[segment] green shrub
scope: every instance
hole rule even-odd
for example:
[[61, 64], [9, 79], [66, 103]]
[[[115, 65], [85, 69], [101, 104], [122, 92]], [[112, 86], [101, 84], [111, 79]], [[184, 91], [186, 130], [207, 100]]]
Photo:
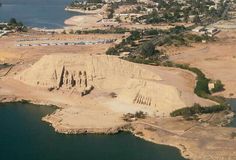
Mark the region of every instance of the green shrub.
[[203, 75], [202, 71], [197, 68], [188, 66], [189, 65], [176, 65], [180, 68], [188, 70], [196, 74], [197, 76], [197, 82], [196, 86], [194, 90], [195, 94], [196, 94], [200, 97], [206, 98], [207, 95], [211, 93], [210, 92], [209, 89], [208, 84], [210, 80], [206, 78], [204, 74]]
[[137, 118], [141, 118], [142, 119], [146, 118], [146, 114], [142, 111], [138, 111], [133, 115]]
[[163, 66], [168, 67], [173, 67], [174, 65], [174, 63], [170, 61], [166, 61], [162, 63]]
[[107, 55], [119, 55], [119, 54], [116, 48], [114, 47], [110, 47], [106, 52]]
[[177, 26], [175, 27], [170, 29], [170, 33], [174, 34], [178, 34], [186, 31], [187, 30], [185, 26]]
[[236, 132], [232, 132], [230, 135], [231, 139], [234, 139], [236, 136]]
[[114, 29], [105, 30], [101, 29], [87, 30], [79, 30], [75, 31], [75, 34], [123, 34], [128, 31], [126, 30], [128, 29], [120, 28], [112, 28]]
[[229, 110], [230, 108], [231, 107], [222, 104], [218, 105], [214, 105], [209, 107], [203, 107], [200, 105], [195, 103], [192, 107], [189, 107], [178, 109], [170, 113], [170, 114], [172, 117], [181, 116], [187, 117], [192, 116], [196, 114], [200, 114], [215, 113], [226, 110]]
[[220, 80], [217, 80], [214, 84], [214, 88], [210, 91], [214, 93], [216, 92], [219, 92], [224, 90], [224, 86]]
[[143, 55], [145, 57], [149, 57], [154, 55], [156, 53], [155, 50], [155, 46], [152, 42], [148, 41], [148, 42], [143, 43], [140, 47], [139, 49], [142, 56]]

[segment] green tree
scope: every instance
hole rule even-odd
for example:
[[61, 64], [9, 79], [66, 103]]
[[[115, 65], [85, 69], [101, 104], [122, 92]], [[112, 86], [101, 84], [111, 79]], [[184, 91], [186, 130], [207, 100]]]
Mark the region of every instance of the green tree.
[[189, 14], [188, 10], [184, 10], [183, 14], [184, 13], [183, 17], [184, 15], [184, 21], [187, 23], [189, 20]]
[[119, 55], [119, 54], [116, 48], [114, 47], [112, 47], [110, 48], [106, 51], [107, 56], [108, 55]]
[[155, 55], [156, 51], [155, 50], [155, 46], [152, 42], [148, 41], [150, 42], [146, 42], [142, 44], [140, 48], [140, 52], [143, 56], [148, 57]]
[[217, 80], [214, 84], [214, 88], [211, 90], [213, 93], [218, 92], [224, 90], [224, 86], [220, 80]]
[[17, 22], [15, 18], [11, 18], [9, 21], [9, 25], [17, 25]]
[[196, 15], [195, 16], [193, 20], [194, 23], [196, 24], [200, 24], [201, 22], [201, 20], [198, 14]]

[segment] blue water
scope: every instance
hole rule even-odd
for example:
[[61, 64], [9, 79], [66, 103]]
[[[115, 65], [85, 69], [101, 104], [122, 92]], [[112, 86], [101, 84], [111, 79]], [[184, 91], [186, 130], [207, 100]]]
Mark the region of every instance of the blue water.
[[[228, 102], [231, 106], [233, 111], [236, 112], [236, 99], [229, 99]], [[229, 126], [232, 127], [236, 127], [236, 117], [235, 117], [232, 122]]]
[[71, 2], [71, 0], [3, 0], [1, 1], [2, 5], [0, 8], [0, 21], [7, 21], [11, 18], [15, 18], [20, 21], [21, 21], [26, 25], [31, 27], [50, 28], [61, 28], [65, 26], [64, 23], [65, 19], [77, 15], [79, 15], [79, 13], [68, 12], [64, 11], [65, 6]]
[[181, 156], [179, 150], [169, 146], [154, 144], [135, 137], [127, 133], [122, 133], [114, 135], [65, 135], [56, 133], [47, 123], [41, 121], [41, 118], [47, 114], [51, 113], [55, 110], [52, 107], [38, 106], [30, 104], [14, 103], [8, 103], [4, 104], [0, 104], [0, 160], [185, 160]]

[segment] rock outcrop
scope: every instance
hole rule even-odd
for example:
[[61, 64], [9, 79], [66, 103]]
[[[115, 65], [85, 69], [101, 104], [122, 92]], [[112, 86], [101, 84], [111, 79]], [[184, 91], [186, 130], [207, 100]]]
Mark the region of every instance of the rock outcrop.
[[180, 108], [186, 106], [184, 102], [181, 100], [179, 91], [173, 86], [161, 83], [162, 79], [156, 72], [146, 69], [141, 65], [122, 60], [116, 57], [111, 56], [91, 55], [70, 55], [48, 55], [43, 57], [32, 66], [15, 77], [29, 85], [42, 87], [72, 92], [82, 96], [90, 93], [94, 89], [96, 92], [107, 93], [115, 92], [117, 95], [117, 99], [135, 105], [139, 105], [152, 107], [156, 107], [156, 110], [160, 110], [164, 109], [165, 111], [169, 112], [176, 108]]

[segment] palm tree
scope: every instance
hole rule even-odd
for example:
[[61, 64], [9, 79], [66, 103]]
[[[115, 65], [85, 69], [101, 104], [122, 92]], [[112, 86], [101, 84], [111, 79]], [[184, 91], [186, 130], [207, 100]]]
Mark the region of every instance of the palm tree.
[[196, 15], [195, 16], [193, 20], [194, 23], [196, 24], [200, 24], [201, 22], [201, 20], [198, 14]]

